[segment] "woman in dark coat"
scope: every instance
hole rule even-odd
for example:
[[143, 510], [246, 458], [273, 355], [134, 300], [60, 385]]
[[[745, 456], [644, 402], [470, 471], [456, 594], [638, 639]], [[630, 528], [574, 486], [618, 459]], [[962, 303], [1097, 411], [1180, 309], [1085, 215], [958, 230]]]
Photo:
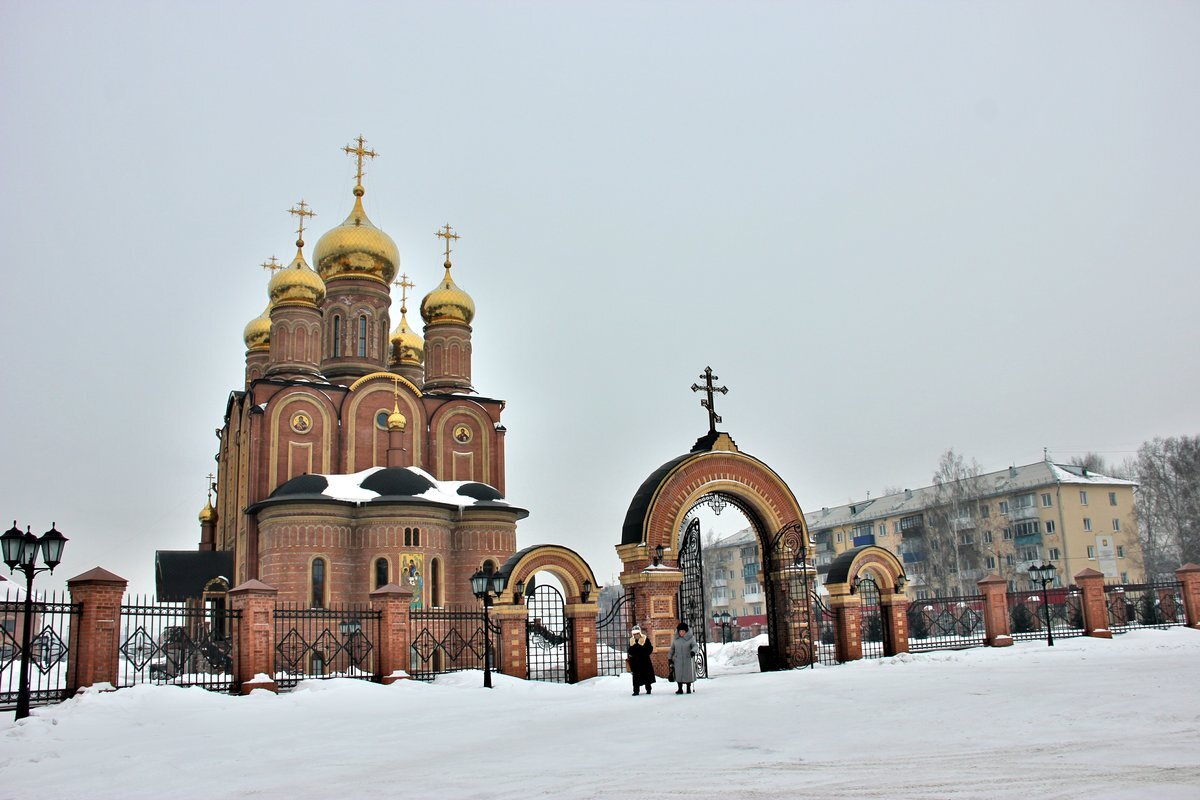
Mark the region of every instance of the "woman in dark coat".
[[627, 661], [632, 676], [633, 686], [633, 695], [638, 695], [643, 685], [648, 695], [652, 693], [652, 685], [655, 681], [655, 675], [651, 660], [651, 654], [654, 648], [649, 639], [644, 635], [639, 626], [633, 626], [627, 654]]

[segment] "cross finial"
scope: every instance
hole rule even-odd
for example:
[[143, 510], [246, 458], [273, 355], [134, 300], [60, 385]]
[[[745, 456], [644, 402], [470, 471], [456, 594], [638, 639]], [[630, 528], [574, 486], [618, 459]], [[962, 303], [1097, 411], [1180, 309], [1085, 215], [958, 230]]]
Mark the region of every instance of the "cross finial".
[[710, 435], [717, 433], [715, 425], [723, 420], [715, 411], [713, 397], [714, 393], [728, 394], [727, 387], [713, 385], [714, 381], [719, 380], [718, 376], [714, 375], [710, 367], [706, 367], [704, 372], [700, 377], [705, 381], [704, 385], [692, 384], [691, 391], [702, 391], [706, 392], [706, 398], [701, 401], [701, 406], [708, 410], [710, 430]]
[[215, 475], [210, 472], [207, 476], [207, 483], [208, 501], [211, 505], [212, 493], [215, 487]]
[[269, 260], [260, 265], [262, 268], [270, 270], [273, 275], [276, 270], [283, 269], [283, 265], [281, 265], [276, 257], [272, 255]]
[[356, 188], [361, 189], [364, 172], [363, 167], [363, 158], [377, 158], [377, 152], [365, 148], [365, 138], [360, 134], [356, 140], [357, 144], [354, 148], [349, 145], [342, 147], [343, 151], [356, 157]]
[[435, 235], [445, 240], [445, 266], [448, 270], [450, 266], [451, 240], [457, 240], [461, 237], [457, 233], [453, 232], [448, 222], [443, 228], [438, 230]]
[[407, 290], [415, 287], [415, 284], [409, 281], [409, 276], [406, 274], [402, 274], [399, 281], [393, 281], [393, 285], [399, 286], [402, 290], [402, 304], [401, 309], [402, 313], [406, 313]]
[[305, 217], [314, 217], [317, 215], [307, 205], [303, 199], [298, 204], [289, 209], [289, 213], [296, 215], [299, 219], [297, 234], [298, 234], [297, 247], [302, 248], [304, 243], [303, 236]]

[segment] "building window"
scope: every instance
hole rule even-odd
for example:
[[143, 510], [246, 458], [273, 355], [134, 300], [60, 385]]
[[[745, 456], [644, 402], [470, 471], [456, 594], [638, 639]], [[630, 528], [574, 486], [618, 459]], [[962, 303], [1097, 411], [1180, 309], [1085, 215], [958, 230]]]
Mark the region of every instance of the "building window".
[[1119, 532], [1121, 529], [1120, 524], [1120, 520], [1117, 518], [1112, 518], [1112, 530], [1115, 532]]
[[1016, 508], [1023, 509], [1032, 508], [1034, 505], [1034, 493], [1027, 493], [1018, 496], [1016, 499]]
[[1005, 540], [1010, 540], [1013, 538], [1012, 527], [1006, 527], [1003, 529], [1002, 538]]
[[340, 316], [335, 315], [332, 320], [332, 356], [336, 358], [341, 356], [341, 321]]
[[1050, 493], [1042, 493], [1041, 496], [1042, 507], [1052, 507], [1052, 497]]
[[1011, 567], [1014, 565], [1014, 556], [1011, 554], [1005, 554], [1005, 560], [1006, 566]]
[[1084, 530], [1089, 532], [1092, 530], [1092, 526], [1090, 518], [1083, 518], [1083, 526]]
[[1118, 558], [1125, 558], [1125, 550], [1123, 545], [1118, 545], [1116, 549]]
[[1023, 522], [1017, 523], [1015, 527], [1015, 536], [1026, 536], [1040, 533], [1039, 532], [1040, 522], [1036, 520], [1035, 521]]
[[413, 547], [421, 547], [421, 533], [419, 528], [413, 528]]
[[312, 561], [310, 578], [311, 588], [310, 596], [311, 600], [311, 608], [325, 608], [327, 562], [322, 558], [317, 558]]
[[973, 544], [973, 539], [972, 535], [968, 532], [961, 532], [960, 535], [959, 541], [961, 545], [969, 545]]
[[1086, 490], [1080, 490], [1080, 503], [1083, 507], [1088, 505], [1088, 496]]
[[983, 533], [983, 541], [986, 543], [992, 543], [993, 539], [993, 533], [989, 530], [985, 530]]
[[1126, 572], [1120, 572], [1120, 579], [1122, 583], [1129, 583], [1128, 573]]
[[980, 504], [980, 514], [982, 518], [990, 518], [990, 506], [986, 504]]
[[1118, 505], [1117, 500], [1117, 496], [1116, 492], [1109, 492], [1108, 494], [1110, 506], [1114, 506], [1114, 507]]
[[1090, 560], [1095, 560], [1095, 545], [1087, 545], [1087, 558]]
[[839, 544], [843, 542], [843, 536], [842, 532], [837, 532], [836, 536], [836, 540]]
[[999, 501], [999, 510], [1001, 514], [1007, 515], [1009, 512], [1009, 504], [1007, 500]]
[[1049, 548], [1049, 560], [1054, 561], [1060, 560], [1060, 552], [1058, 548]]
[[389, 573], [388, 562], [386, 558], [378, 558], [375, 562], [375, 588], [378, 589], [388, 583]]
[[367, 347], [367, 317], [364, 315], [360, 315], [359, 319], [358, 342], [358, 356], [361, 358], [366, 357]]
[[996, 565], [996, 560], [994, 556], [986, 556], [986, 564], [988, 569], [995, 569]]
[[441, 607], [442, 603], [441, 593], [440, 559], [434, 558], [431, 562], [429, 571], [430, 585], [430, 602], [433, 607]]
[[878, 532], [880, 537], [887, 537], [887, 527], [885, 522], [881, 522], [878, 526]]
[[1055, 532], [1055, 524], [1053, 520], [1047, 520], [1045, 523], [1045, 530], [1047, 534], [1051, 534]]
[[320, 652], [312, 653], [310, 660], [310, 675], [317, 677], [325, 676], [325, 666], [326, 666], [324, 654]]
[[413, 546], [412, 528], [407, 528], [407, 526], [404, 530], [404, 546], [409, 547]]

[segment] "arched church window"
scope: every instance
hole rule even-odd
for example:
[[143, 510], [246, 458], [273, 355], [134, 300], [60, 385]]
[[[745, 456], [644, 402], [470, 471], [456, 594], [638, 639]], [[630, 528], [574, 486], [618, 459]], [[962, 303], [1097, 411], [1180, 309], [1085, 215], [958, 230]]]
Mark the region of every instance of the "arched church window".
[[389, 577], [388, 559], [380, 557], [375, 562], [375, 588], [377, 589], [387, 584]]
[[310, 578], [311, 590], [310, 595], [312, 608], [325, 608], [326, 582], [327, 564], [324, 558], [317, 558], [312, 561]]
[[412, 546], [412, 528], [404, 528], [404, 544], [407, 548]]
[[430, 602], [433, 607], [441, 607], [443, 603], [441, 595], [441, 579], [440, 572], [441, 566], [440, 559], [435, 558], [431, 560], [429, 573], [430, 585]]
[[360, 314], [359, 319], [358, 344], [357, 353], [359, 357], [366, 357], [367, 351], [367, 317]]
[[312, 654], [310, 661], [310, 675], [317, 677], [325, 676], [325, 658], [323, 653], [317, 652]]
[[335, 315], [332, 320], [332, 354], [335, 358], [341, 356], [341, 321], [340, 316]]
[[414, 528], [413, 531], [412, 542], [412, 546], [417, 547], [421, 546], [420, 536], [420, 532], [419, 528]]

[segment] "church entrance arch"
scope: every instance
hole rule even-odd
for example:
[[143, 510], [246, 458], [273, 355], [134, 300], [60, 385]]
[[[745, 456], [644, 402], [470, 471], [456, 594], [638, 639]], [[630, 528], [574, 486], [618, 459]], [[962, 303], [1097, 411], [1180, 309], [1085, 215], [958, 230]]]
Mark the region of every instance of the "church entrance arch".
[[525, 623], [527, 655], [527, 679], [532, 680], [566, 683], [574, 683], [571, 669], [573, 661], [571, 650], [572, 640], [572, 620], [565, 616], [565, 603], [562, 593], [555, 587], [547, 583], [541, 583], [526, 590], [526, 604], [528, 608], [528, 616]]

